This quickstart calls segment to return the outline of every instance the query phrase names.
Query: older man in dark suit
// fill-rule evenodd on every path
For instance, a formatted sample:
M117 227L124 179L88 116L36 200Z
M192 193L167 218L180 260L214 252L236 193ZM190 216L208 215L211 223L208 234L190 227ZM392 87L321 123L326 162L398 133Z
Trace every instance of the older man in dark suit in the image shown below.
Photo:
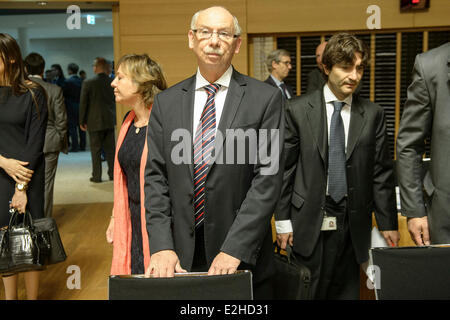
M265 81L265 82L280 89L283 95L286 99L290 99L295 96L293 91L291 87L284 83L284 79L288 76L289 73L292 68L290 54L287 50L283 49L277 49L268 54L266 61L266 65L270 73L269 77Z
M401 207L402 215L408 217L408 228L412 238L417 245L421 245L450 243L450 171L447 166L449 157L450 137L450 42L417 56L415 61L412 84L408 87L407 97L397 139L397 165L398 180L401 196ZM425 141L427 137L431 137L431 160L429 171L425 176L424 182L421 180L422 158L425 148ZM427 207L424 197L423 188L431 201Z
M194 15L188 35L190 48L194 51L198 62L198 70L196 75L177 84L156 96L149 123L148 138L149 153L145 177L146 214L151 256L151 262L146 274L158 277L173 276L174 271L207 271L212 275L233 273L238 269L252 269L255 298L271 298L273 293L270 279L274 272L271 226L271 217L280 193L282 174L279 162L282 150L283 116L282 96L280 90L262 82L243 75L232 68L231 61L234 54L238 53L241 45L240 29L237 19L227 10L221 7L213 7L198 12ZM260 154L257 161L249 162L247 151L265 143L260 136L253 140L248 136L236 134L237 129L246 134L276 133L265 141L271 156L271 161ZM183 156L185 161L178 161L176 149L180 145L185 146ZM188 138L178 142L177 132L187 133ZM233 154L236 144L244 145L244 151Z
M55 177L57 169L57 164L60 151L61 152L67 153L67 116L62 89L57 85L46 82L42 79L45 67L45 61L41 55L37 53L30 53L24 60L25 66L30 79L31 80L41 85L46 90L48 101L48 119L44 146L45 164L45 196L44 211L46 217L51 217L53 208L53 194Z
M324 70L328 79L322 90L316 90L288 102L286 113L285 156L285 170L283 187L276 215L277 240L282 248L290 244L299 260L309 267L312 273L313 296L317 299L359 299L359 264L368 260L372 223L372 211L374 210L379 229L390 245L397 245L399 237L397 229L397 214L395 201L393 164L388 148L384 113L381 107L353 93L358 85L368 60L368 52L362 41L349 34L337 34L330 39L323 55Z
M97 183L102 181L102 169L101 150L104 150L108 167L108 176L111 181L113 178L114 156L115 150L115 141L114 128L116 120L114 91L111 85L112 80L108 75L109 66L107 62L104 58L99 57L94 60L93 69L96 76L90 79L84 80L82 86L80 102L80 115L79 119L81 129L89 132L91 154L93 169L90 181Z

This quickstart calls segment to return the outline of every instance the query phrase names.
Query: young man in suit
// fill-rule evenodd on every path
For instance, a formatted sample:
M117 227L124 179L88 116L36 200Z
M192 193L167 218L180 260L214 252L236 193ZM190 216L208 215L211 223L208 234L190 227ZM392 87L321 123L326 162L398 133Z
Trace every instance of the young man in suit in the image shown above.
M196 75L175 85L156 96L149 123L148 138L148 158L145 176L146 214L151 256L151 262L146 274L160 277L173 276L174 272L191 271L208 271L209 275L232 274L238 269L249 269L253 271L254 295L256 299L271 298L273 293L270 279L274 272L271 227L271 217L281 190L282 175L280 160L284 121L281 91L276 88L241 74L232 67L231 60L239 51L241 43L240 28L237 19L227 10L222 7L212 7L196 13L193 17L188 35L189 46L197 57L198 67ZM275 132L279 135L266 141L274 163L280 167L270 172L268 162L258 160L255 164L235 161L241 154L235 154L233 158L221 157L225 152L228 157L234 150L234 144L249 140L243 136L241 140L229 132L234 128L247 132ZM180 129L188 134L185 151L186 161L179 163L173 159L175 147L181 143L172 137ZM208 155L211 145L217 158L226 159L225 163L209 159ZM253 146L246 145L245 154Z
M285 172L280 201L276 213L277 241L283 249L289 243L300 261L311 269L313 297L317 299L359 299L359 265L368 260L368 252L370 245L373 209L380 229L389 245L397 245L399 238L395 200L393 163L388 149L384 113L380 106L353 94L367 65L369 53L362 41L351 35L343 33L335 35L329 40L322 57L327 81L322 90L317 90L288 102L286 110L285 153Z
M286 99L290 99L295 96L292 88L284 83L283 80L288 76L289 72L292 68L290 54L287 50L283 49L278 49L273 51L267 56L266 63L268 69L271 74L269 76L265 81L267 83L280 89L283 95Z
M67 153L68 146L67 137L67 131L68 129L66 107L64 103L63 92L61 88L55 84L48 83L42 79L45 67L45 61L41 55L37 53L30 53L24 60L25 66L30 80L39 84L44 88L47 94L48 102L48 119L44 146L45 164L45 193L44 212L46 217L51 217L53 208L53 198L54 184L59 154L61 152Z
M105 58L99 57L94 60L93 69L95 77L83 81L80 100L79 119L80 128L84 131L89 131L91 156L93 168L92 173L91 182L98 183L102 181L102 163L101 154L103 148L107 163L109 180L113 180L113 175L115 148L115 137L114 130L116 119L114 90L111 86L112 79L107 74L109 66Z
M401 207L402 215L408 217L408 228L412 238L417 245L441 244L450 243L450 215L448 209L450 205L450 172L447 168L450 136L449 126L450 120L450 85L450 42L417 56L415 61L412 84L408 87L407 99L401 121L397 141L397 169L401 198ZM421 178L422 158L425 147L425 141L427 137L431 137L431 155L430 168L423 182ZM423 194L423 186L431 202L427 207Z

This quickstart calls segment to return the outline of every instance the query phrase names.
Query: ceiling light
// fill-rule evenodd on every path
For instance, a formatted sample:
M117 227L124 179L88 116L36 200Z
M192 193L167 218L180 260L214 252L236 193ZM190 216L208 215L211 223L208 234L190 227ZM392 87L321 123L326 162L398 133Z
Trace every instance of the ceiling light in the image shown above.
M38 6L46 6L48 3L45 1L40 1L36 3Z

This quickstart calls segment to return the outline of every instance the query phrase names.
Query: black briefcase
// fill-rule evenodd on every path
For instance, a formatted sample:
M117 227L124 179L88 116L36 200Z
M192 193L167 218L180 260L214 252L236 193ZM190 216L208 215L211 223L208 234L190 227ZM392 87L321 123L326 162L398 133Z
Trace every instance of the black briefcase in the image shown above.
M296 260L292 252L292 249L288 244L286 248L286 255L281 254L281 250L276 244L275 255L275 262L276 272L274 280L274 295L276 300L311 300L312 298L310 282L311 280L311 274L309 269Z
M377 300L387 300L396 299L407 300L414 299L427 300L450 299L450 245L431 245L433 246L382 248L372 248L370 251L370 263L369 267L373 276L375 290Z
M172 278L146 278L142 275L130 275L110 276L109 281L109 299L112 300L253 300L252 283L252 273L246 270L227 275L208 276L206 272L192 273L178 273Z

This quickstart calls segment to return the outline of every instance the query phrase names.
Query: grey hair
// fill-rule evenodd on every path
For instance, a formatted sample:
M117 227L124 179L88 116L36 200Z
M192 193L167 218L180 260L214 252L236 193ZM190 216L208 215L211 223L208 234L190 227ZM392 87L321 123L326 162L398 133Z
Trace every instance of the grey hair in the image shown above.
M241 34L241 28L239 24L238 19L233 15L234 34L240 36ZM192 18L190 26L191 30L195 30L196 29L196 25L199 14L206 9L204 9L195 13ZM224 7L220 6L217 7L224 9L230 13L229 10Z
M290 52L284 49L278 49L269 53L266 59L266 65L268 69L269 72L272 72L273 68L272 67L272 63L274 60L277 64L278 63L281 61L281 57L286 56L290 57Z

